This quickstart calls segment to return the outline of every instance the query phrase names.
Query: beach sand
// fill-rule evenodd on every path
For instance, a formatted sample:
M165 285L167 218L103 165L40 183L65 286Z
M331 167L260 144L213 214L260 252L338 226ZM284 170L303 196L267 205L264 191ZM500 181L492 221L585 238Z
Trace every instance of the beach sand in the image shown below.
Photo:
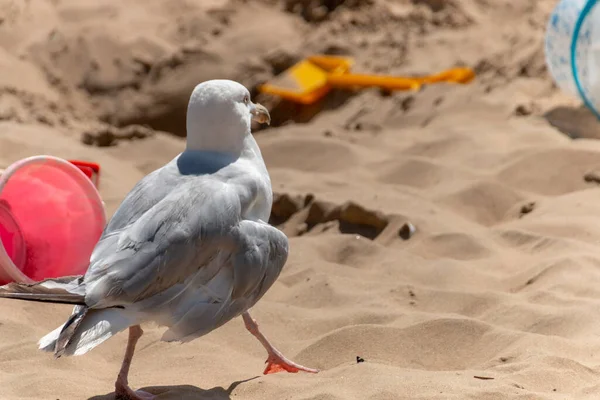
M75 0L0 1L0 167L26 156L45 153L101 163L101 192L110 215L138 179L168 161L183 148L186 102L195 83L211 78L237 79L252 89L305 55L323 52L352 55L356 60L354 71L393 74L426 74L461 65L474 67L478 78L468 85L434 85L417 93L399 92L387 95L374 90L332 93L320 106L304 109L260 95L254 98L271 108L274 127L255 131L272 178L275 199L272 221L289 235L291 254L279 280L252 311L265 333L288 356L322 373L262 375L265 352L238 319L200 339L184 345L159 342L163 330L149 326L136 351L130 377L132 386L159 394L158 399L296 399L300 400L499 399L596 399L600 397L600 148L598 125L578 104L554 86L544 65L543 28L556 1L471 0L221 1L98 0L87 5ZM121 334L82 357L57 359L37 350L36 341L65 320L71 307L2 300L0 304L0 399L110 399L128 335ZM112 146L84 145L82 136L88 141L114 142ZM417 228L413 236L407 235L409 224ZM118 139L132 132L140 138Z

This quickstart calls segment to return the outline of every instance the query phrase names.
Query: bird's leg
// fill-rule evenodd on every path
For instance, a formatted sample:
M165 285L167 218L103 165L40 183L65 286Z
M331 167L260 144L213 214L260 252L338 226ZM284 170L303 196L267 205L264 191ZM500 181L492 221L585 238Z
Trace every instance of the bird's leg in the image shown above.
M292 373L296 373L299 371L314 373L320 372L317 369L307 368L292 361L285 357L280 351L276 349L260 331L257 322L252 318L248 312L244 312L242 315L246 328L252 335L256 337L267 351L268 352L267 365L263 374L267 374L285 371Z
M143 329L138 325L130 326L128 341L124 358L122 364L115 386L115 394L117 400L152 400L155 396L149 393L141 391L135 391L130 388L128 384L128 375L137 342L143 334Z

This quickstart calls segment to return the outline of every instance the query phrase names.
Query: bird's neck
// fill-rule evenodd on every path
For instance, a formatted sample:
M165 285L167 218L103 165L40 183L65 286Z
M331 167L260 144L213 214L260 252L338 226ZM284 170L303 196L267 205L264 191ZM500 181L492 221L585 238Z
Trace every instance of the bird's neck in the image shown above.
M223 153L235 157L239 157L243 152L245 145L246 136L252 136L248 133L243 136L236 132L232 133L225 131L226 132L221 132L217 135L193 135L188 134L186 141L186 150L193 151L198 151L218 153Z
M258 159L262 161L262 156L259 148L252 134L249 132L242 137L238 134L237 137L228 137L222 134L218 137L200 137L188 135L186 142L186 152L196 152L215 154L220 154L229 159L236 159L241 157L251 159Z

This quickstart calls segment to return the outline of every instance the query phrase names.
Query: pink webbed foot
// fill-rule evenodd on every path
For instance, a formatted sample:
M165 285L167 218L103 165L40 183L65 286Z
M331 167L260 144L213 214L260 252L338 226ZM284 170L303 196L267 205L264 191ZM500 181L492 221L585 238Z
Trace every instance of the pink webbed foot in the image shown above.
M267 365L263 373L264 375L285 371L292 373L296 373L300 371L311 373L318 373L320 370L305 367L286 358L280 351L276 349L262 333L259 329L257 322L250 316L249 312L245 311L242 315L246 328L252 335L256 337L267 351L268 353L268 358L266 361Z
M266 375L274 373L286 371L290 373L296 373L300 371L311 373L318 373L319 370L311 368L305 367L301 365L289 360L283 356L275 354L271 354L266 361L267 365L263 373Z

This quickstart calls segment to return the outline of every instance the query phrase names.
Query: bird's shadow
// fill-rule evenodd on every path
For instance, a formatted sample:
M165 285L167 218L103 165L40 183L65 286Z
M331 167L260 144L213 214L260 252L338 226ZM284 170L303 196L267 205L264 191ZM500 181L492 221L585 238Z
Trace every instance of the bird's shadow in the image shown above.
M216 387L209 389L203 389L190 385L158 386L143 387L139 389L156 395L156 400L230 400L233 390L240 384L259 378L259 375L245 380L233 382L227 389L220 387ZM115 393L114 392L107 394L94 396L87 399L89 400L115 400Z

